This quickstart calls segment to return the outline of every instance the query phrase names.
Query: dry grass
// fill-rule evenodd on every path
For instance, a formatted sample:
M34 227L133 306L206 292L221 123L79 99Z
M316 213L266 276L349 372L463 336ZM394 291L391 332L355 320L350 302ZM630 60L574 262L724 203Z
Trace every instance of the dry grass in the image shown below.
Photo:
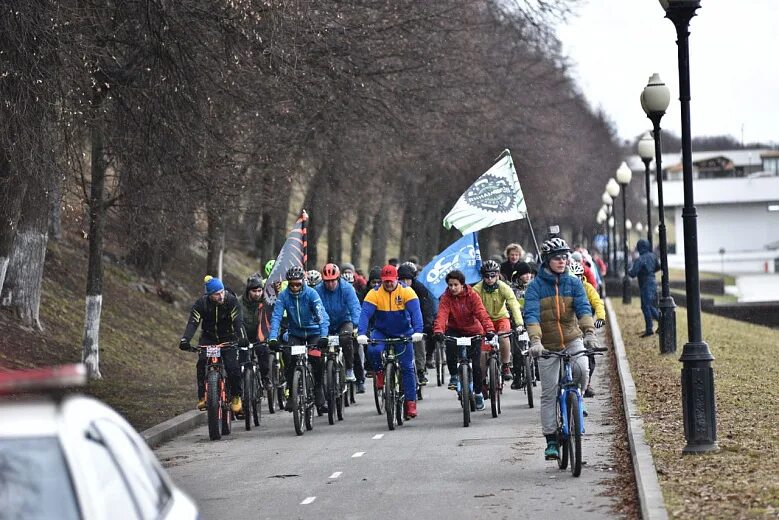
M716 358L714 362L719 452L700 456L681 456L685 443L682 416L679 355L686 340L686 309L677 308L678 351L676 356L664 357L659 355L657 335L641 340L637 335L644 327L638 301L629 307L615 301L615 306L636 385L648 441L651 446L667 508L672 518L777 518L779 513L779 429L777 422L779 395L779 363L778 359L779 331L703 313L704 337Z

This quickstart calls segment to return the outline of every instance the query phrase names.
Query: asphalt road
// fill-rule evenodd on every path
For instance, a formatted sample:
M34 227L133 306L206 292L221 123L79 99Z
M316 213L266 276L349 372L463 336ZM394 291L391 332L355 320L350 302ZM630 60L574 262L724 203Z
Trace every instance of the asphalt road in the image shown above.
M418 404L419 416L393 431L388 430L385 417L377 415L370 387L345 413L345 420L330 427L325 416L315 418L314 429L296 437L290 413L263 414L260 429L246 432L241 421L234 423L233 434L215 442L209 441L206 427L198 428L160 447L155 452L176 482L197 501L204 519L233 519L436 518L446 520L473 518L519 519L572 518L611 518L610 507L617 498L608 496L606 483L617 475L608 451L613 439L613 426L607 412L609 368L601 361L595 380L596 398L586 400L589 411L583 443L585 465L579 478L558 469L555 461L544 461L539 412L540 383L536 388L536 408L530 410L523 391L504 390L502 415L492 419L487 401L485 410L473 413L470 428L462 427L462 414L454 393L444 387L427 386L424 400Z

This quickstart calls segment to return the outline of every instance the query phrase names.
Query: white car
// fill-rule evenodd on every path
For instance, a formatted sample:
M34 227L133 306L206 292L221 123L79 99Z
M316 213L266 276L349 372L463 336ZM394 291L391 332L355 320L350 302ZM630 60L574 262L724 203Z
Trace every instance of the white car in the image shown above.
M65 392L63 388L84 384L86 377L83 365L71 365L63 367L0 373L0 519L114 520L181 519L197 519L199 515L195 503L174 485L142 438L122 417L106 405L92 398Z

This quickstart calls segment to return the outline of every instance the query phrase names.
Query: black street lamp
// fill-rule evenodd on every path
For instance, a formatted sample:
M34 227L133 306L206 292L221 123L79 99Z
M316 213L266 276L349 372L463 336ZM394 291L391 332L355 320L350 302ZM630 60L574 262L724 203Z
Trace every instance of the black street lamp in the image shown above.
M661 296L659 300L660 321L659 328L659 345L661 354L670 354L676 352L676 306L673 298L670 294L670 290L667 251L667 237L664 213L664 199L662 165L661 133L660 122L670 102L670 91L657 74L653 74L641 95L641 105L653 125L655 166L658 200L658 213L659 223L658 228L660 261L662 270L661 287Z
M608 265L607 275L611 275L616 268L615 261L612 260L612 251L614 250L612 233L613 219L611 224L608 220L612 217L613 199L606 190L602 195L602 202L606 209L606 224L607 244L606 261Z
M645 166L645 187L646 199L647 221L647 238L650 245L650 249L653 249L652 225L651 214L650 183L650 164L655 156L655 152L654 141L651 136L647 131L638 142L638 153Z
M623 212L623 234L622 238L624 263L623 290L623 304L630 304L632 295L630 279L628 275L628 242L626 206L627 189L632 177L632 172L625 162L623 161L616 173L616 179L622 188Z
M687 443L682 453L699 453L717 450L716 435L716 415L713 364L714 358L707 343L702 338L697 232L697 215L694 203L690 118L689 22L701 5L700 0L659 0L668 18L675 24L677 36L680 95L684 206L682 211L685 261L685 278L688 319L688 342L684 345L680 360L683 364L682 373L682 397L685 435Z

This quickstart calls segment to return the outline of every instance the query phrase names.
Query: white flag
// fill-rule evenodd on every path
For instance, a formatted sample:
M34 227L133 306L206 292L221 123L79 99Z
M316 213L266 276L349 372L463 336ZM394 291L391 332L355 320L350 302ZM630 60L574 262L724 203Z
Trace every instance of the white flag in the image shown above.
M463 194L443 221L444 228L449 229L454 225L463 235L502 223L521 219L527 217L527 208L509 150L505 150L503 154L495 164L475 181Z

